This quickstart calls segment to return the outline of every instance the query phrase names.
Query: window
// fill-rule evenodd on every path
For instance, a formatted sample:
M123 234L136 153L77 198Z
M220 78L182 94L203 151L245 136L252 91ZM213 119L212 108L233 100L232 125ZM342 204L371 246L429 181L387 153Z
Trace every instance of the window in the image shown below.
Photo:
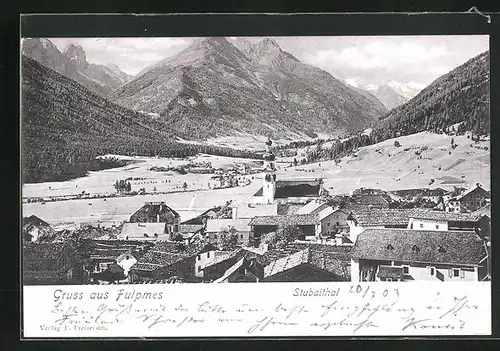
M447 252L445 251L447 250L443 247L441 245L438 249L438 252L443 253Z
M243 239L243 234L241 234L240 237L240 239Z
M387 250L392 250L395 248L390 244L389 243L386 247Z
M341 224L337 221L336 224L338 226Z
M435 226L436 229L439 229L439 225L437 223Z
M126 260L129 260L130 258L131 257L127 255L126 258Z
M404 265L402 266L403 270L403 274L409 274L409 270L410 266L406 265Z
M392 278L386 278L387 283L388 282L392 282L393 281Z
M215 233L214 238L215 239L219 238L218 237Z
M424 227L423 223L420 223L420 228L423 228Z
M456 278L460 277L460 269L455 269L451 270L453 271L453 275L454 279L456 276Z
M412 248L412 252L417 252L417 254L420 250L415 244Z
M198 266L197 269L199 273L201 270L201 266Z
M201 255L197 255L197 260L201 260Z
M207 252L207 258L210 258L210 252Z
M435 267L431 267L430 266L426 267L427 269L427 275L431 276L435 276Z
M330 223L328 221L327 226L330 226Z

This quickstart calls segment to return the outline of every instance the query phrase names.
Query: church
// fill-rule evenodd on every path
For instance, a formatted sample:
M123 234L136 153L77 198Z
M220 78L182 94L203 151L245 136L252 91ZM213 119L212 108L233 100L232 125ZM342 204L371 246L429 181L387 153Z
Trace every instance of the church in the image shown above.
M276 175L275 156L271 151L272 142L269 138L266 143L266 151L263 157L264 163L263 170L264 174L262 180L262 187L253 195L252 202L255 204L275 204L298 203L305 203L322 197L328 195L327 191L323 187L323 180L320 178L297 178L286 180L278 180Z

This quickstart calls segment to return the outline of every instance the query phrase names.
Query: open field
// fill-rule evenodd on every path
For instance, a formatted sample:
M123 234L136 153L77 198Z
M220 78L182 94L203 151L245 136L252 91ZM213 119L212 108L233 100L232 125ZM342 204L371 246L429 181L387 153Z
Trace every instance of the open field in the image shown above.
M252 167L258 167L258 162L252 160L209 155L199 155L185 160L162 158L132 157L113 155L107 155L138 162L127 166L89 173L87 177L61 182L52 182L29 184L23 185L22 197L44 197L80 194L84 191L91 194L112 194L116 192L113 186L116 181L130 177L143 179L130 181L133 192L143 188L148 192L153 192L155 187L158 192L182 191L182 186L185 181L188 185L189 190L207 189L211 174L191 174L181 175L174 172L159 172L147 170L153 166L172 167L188 164L190 162L210 162L214 168L223 168L237 164L244 163L248 164Z

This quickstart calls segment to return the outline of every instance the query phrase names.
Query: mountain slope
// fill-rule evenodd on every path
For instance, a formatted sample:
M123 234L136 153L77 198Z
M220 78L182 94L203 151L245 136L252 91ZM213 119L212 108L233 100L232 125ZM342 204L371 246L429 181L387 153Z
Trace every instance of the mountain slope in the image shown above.
M175 144L171 143L168 135L147 124L148 118L110 102L91 92L81 85L47 68L30 58L22 56L22 126L23 182L30 182L63 179L84 175L93 165L93 161L96 156L110 153L127 154L171 147L175 150Z
M389 110L401 105L408 101L408 99L401 95L397 93L394 89L387 85L380 86L368 86L364 88L367 90L383 103L385 107Z
M350 132L361 129L378 118L385 111L368 99L321 70L304 64L280 48L275 41L266 38L256 44L248 43L242 52L224 38L203 38L196 41L187 49L152 66L110 95L110 99L128 108L160 115L158 120L184 137L191 139L208 139L213 137L243 134L263 135L268 134L275 138L313 138L319 133L337 133Z
M372 101L380 110L385 110L387 113L388 109L384 103L371 92L366 89L350 86L351 88L355 90L360 94L364 96L368 99Z
M22 54L34 59L45 66L81 84L92 91L102 96L106 96L132 78L132 77L120 70L116 65L105 66L87 62L86 55L82 47L71 44L61 53L55 45L50 40L41 38L33 38L23 40L22 45Z
M462 65L437 79L407 103L392 110L383 117L372 135L378 141L399 135L407 135L427 130L432 131L444 130L448 126L463 122L459 127L460 131L469 130L476 134L489 134L490 123L489 102L489 50L471 59Z

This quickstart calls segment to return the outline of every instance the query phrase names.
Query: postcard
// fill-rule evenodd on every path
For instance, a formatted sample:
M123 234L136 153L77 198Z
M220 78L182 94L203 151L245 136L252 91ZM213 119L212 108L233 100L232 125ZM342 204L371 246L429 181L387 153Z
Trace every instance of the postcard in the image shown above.
M105 337L402 336L439 335L490 335L491 327L490 59L488 35L393 35L329 36L67 37L21 37L22 242L23 332L24 338Z

